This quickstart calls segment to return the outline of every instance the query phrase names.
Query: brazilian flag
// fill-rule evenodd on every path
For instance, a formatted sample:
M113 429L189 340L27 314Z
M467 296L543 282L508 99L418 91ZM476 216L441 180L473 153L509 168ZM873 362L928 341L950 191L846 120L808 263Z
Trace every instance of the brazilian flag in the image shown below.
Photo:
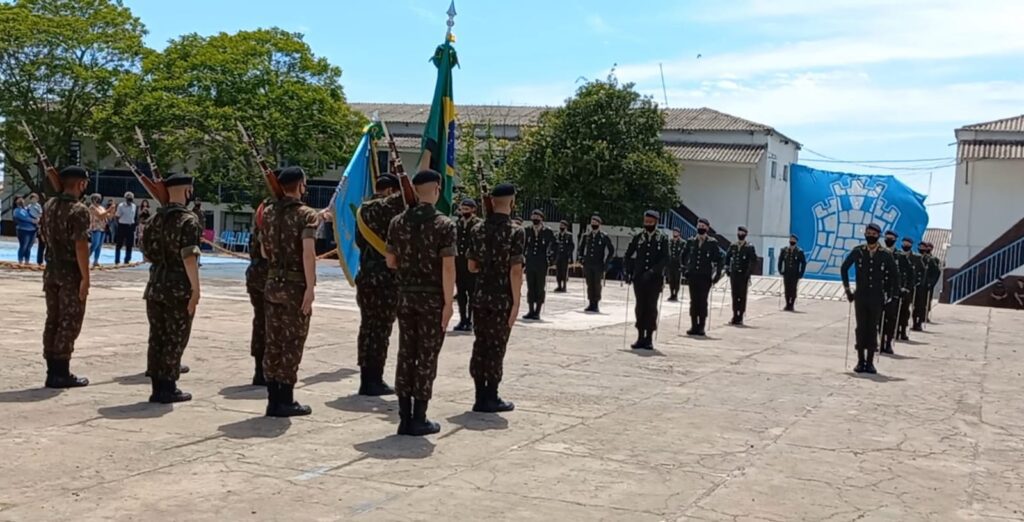
M451 43L452 38L448 37L443 45L438 46L431 61L438 69L438 73L434 96L422 141L419 164L421 168L427 167L442 174L443 182L441 197L437 204L437 210L446 215L451 215L455 170L455 121L456 113L453 99L452 70L458 63L457 53Z

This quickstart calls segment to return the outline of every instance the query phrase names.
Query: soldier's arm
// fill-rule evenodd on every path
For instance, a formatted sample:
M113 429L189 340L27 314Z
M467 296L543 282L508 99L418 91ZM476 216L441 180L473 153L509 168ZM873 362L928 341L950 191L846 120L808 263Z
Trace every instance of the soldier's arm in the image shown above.
M72 232L72 237L75 247L75 255L78 268L81 275L80 292L79 297L83 302L86 300L90 283L89 260L89 224L90 220L88 212L84 209L80 209L81 211L72 212L70 223Z
M671 255L669 249L670 248L667 237L660 238L661 245L660 254L652 270L656 273L660 274L664 272L665 268L668 266Z
M470 243L469 250L467 254L467 267L470 273L479 273L480 269L479 262L481 258L480 251L480 244L479 235L482 231L480 224L473 226L469 232L470 236Z
M195 214L187 216L191 219L185 219L182 229L179 251L182 258L185 271L191 287L191 293L188 306L189 315L194 316L201 294L201 286L199 275L199 268L200 244L203 228Z
M389 226L388 233L387 246L385 256L386 264L390 270L397 270L399 266L399 261L397 255L397 247L395 243L395 236L396 222L400 219L396 216L391 222Z
M797 263L799 268L798 273L799 271L799 277L803 278L806 268L806 256L802 250L797 250Z
M319 223L319 214L311 208L303 206L305 219L301 233L302 247L302 256L304 279L306 287L301 310L307 315L312 314L312 306L315 296L316 274L316 258L315 241L316 233Z
M730 245L730 247L726 252L723 264L725 268L725 273L728 275L730 272L734 248L734 245Z
M519 310L521 301L521 291L522 287L525 243L525 236L521 228L513 231L510 252L510 285L512 301L512 307L508 321L511 328L519 314Z
M892 254L889 254L886 258L886 270L893 275L889 287L889 296L896 296L899 292L901 285L900 273L898 267Z
M859 251L855 249L848 255L841 266L840 272L844 288L849 291L850 287L849 274L849 270L856 261L855 256L857 256Z
M757 260L757 255L756 248L752 245L750 245L750 257L748 260L747 272L752 272L752 269Z
M444 219L447 223L444 231L441 236L442 239L439 251L442 261L442 287L444 303L442 318L442 327L446 329L452 314L453 297L455 294L455 284L456 270L455 266L456 240L455 224L445 218L438 219Z
M785 256L784 249L780 253L777 263L777 271L782 275L784 275L784 254Z

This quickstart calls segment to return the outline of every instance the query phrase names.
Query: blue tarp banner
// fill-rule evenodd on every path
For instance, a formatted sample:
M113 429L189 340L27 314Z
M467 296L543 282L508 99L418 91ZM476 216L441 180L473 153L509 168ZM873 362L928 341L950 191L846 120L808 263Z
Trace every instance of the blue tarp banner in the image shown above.
M335 236L338 247L339 260L347 281L351 286L355 285L355 278L359 270L359 249L355 241L357 230L356 210L371 193L373 187L371 149L371 133L367 130L360 141L352 158L347 167L336 191L333 202Z
M928 214L924 204L925 196L914 191L893 176L853 174L825 171L796 164L791 167L791 231L799 237L799 246L805 251L807 258L806 277L811 279L840 280L840 267L849 251L856 246L864 243L863 237L865 228L869 223L876 223L885 231L894 230L899 236L897 246L904 236L914 239L915 250L928 225Z

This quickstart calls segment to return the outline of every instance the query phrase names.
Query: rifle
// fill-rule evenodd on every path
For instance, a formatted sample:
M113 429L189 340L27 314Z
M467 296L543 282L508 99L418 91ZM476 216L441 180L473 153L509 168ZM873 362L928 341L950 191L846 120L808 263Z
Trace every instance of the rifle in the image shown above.
M476 167L478 191L479 191L483 207L482 217L486 217L494 213L493 198L489 193L487 185L484 179L484 174L482 164L483 163L478 161Z
M381 124L385 134L388 144L390 160L394 168L394 174L398 177L406 206L411 207L417 203L417 199L410 178L405 171L395 140L388 130L386 123L382 121Z
M62 192L63 188L58 172L50 162L38 140L24 120L22 120L22 125L36 153L38 159L50 183L56 192Z
M151 179L138 170L134 162L130 161L124 153L124 152L111 143L107 142L108 146L119 160L127 166L132 173L147 191L152 198L156 200L163 206L167 205L169 201L169 195L167 189L164 185L162 179ZM151 163L151 169L153 168Z
M284 191L279 182L276 176L268 166L252 136L240 122L236 122L241 134L243 142L249 147L257 164L264 176L269 191L274 198L279 199L284 196Z

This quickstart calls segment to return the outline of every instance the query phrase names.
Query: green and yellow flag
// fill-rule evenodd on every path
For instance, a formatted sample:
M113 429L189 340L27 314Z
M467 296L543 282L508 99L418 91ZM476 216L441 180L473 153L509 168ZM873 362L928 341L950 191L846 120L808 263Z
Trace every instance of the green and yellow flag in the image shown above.
M451 215L456 161L455 138L455 123L456 113L453 99L452 70L458 63L457 53L451 43L452 37L446 37L444 44L438 46L431 61L438 69L438 74L433 101L422 139L421 154L419 164L421 168L430 168L442 174L443 178L442 194L436 208L446 215Z

